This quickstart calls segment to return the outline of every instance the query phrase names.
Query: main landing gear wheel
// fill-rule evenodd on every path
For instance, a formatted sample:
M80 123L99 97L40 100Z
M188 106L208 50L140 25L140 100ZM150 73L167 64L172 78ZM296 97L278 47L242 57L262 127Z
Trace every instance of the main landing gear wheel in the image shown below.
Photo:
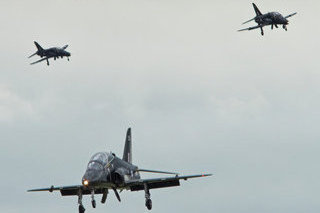
M264 34L264 32L262 27L260 27L262 37Z
M83 205L79 205L79 213L84 213L85 211L85 207L84 209Z
M148 210L151 210L152 208L152 200L151 199L147 199L145 204Z
M95 208L96 208L96 201L94 200L92 200L92 207Z
M152 202L150 198L151 197L149 189L147 184L144 184L145 198L145 205L149 211L150 210L152 209Z

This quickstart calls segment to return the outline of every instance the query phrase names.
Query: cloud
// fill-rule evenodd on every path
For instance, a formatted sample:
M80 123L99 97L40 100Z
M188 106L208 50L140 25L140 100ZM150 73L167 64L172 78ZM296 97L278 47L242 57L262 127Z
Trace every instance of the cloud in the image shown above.
M17 119L19 118L30 117L35 115L34 107L32 103L24 99L4 85L0 85L0 122L12 122Z

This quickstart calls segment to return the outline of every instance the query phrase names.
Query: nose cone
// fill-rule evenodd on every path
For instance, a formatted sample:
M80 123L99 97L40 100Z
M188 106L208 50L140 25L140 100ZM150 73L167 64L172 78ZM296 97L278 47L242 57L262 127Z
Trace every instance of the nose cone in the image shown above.
M91 185L93 185L99 182L103 181L103 171L100 170L88 169L85 173L82 179L82 184L86 186Z
M71 53L67 52L66 53L67 56L71 56Z

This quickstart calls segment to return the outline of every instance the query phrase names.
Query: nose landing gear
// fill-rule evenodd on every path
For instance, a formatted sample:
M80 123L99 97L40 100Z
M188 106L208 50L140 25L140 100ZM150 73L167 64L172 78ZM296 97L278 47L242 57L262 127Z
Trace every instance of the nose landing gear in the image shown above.
M287 26L285 25L283 25L283 30L284 28L286 32L287 30Z
M146 201L145 199L145 205L149 211L150 210L152 209L152 201L150 197L151 197L148 186L146 185L148 184L144 184L145 197Z
M96 202L94 198L94 190L92 190L91 193L91 197L92 201L91 199L92 207L95 208L96 208Z

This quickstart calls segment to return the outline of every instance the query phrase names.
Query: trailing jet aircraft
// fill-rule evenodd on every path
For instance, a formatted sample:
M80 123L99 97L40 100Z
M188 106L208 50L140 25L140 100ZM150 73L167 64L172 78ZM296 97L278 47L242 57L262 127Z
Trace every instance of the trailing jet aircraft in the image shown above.
M71 54L65 50L68 46L69 45L66 45L61 48L57 47L53 47L48 49L43 49L35 40L34 43L37 48L37 52L28 57L30 58L36 55L40 56L42 59L39 60L32 63L30 64L32 65L40 62L46 60L47 62L48 67L49 65L49 58L54 58L54 60L55 60L60 57L62 58L66 56L69 62L69 56L70 58Z
M258 25L256 26L243 29L237 31L253 30L259 28L261 29L261 35L264 35L263 27L268 26L266 25L271 25L271 29L273 29L274 25L277 29L278 27L278 25L282 25L283 29L285 29L287 32L287 26L289 23L289 21L287 19L297 14L296 12L284 17L280 13L276 12L271 12L264 14L261 13L257 6L253 3L252 2L256 15L257 16L243 23L244 24L245 24L254 20Z
M186 180L192 178L211 176L211 174L206 174L183 176L179 176L179 173L151 170L141 169L132 164L132 147L131 131L130 127L127 131L123 155L122 160L113 153L100 152L93 155L88 164L86 171L82 178L82 185L77 185L56 187L52 186L48 188L45 188L28 190L28 192L47 191L51 192L59 190L62 196L78 196L79 213L84 213L85 209L82 203L82 195L91 195L92 208L96 208L95 194L102 194L101 204L106 202L106 201L109 190L113 190L120 203L121 200L118 191L127 190L136 191L143 190L145 193L145 205L150 211L152 207L152 202L150 196L150 189L178 186L180 185L180 180ZM175 176L147 179L141 179L140 172L146 172L168 174L174 175Z

